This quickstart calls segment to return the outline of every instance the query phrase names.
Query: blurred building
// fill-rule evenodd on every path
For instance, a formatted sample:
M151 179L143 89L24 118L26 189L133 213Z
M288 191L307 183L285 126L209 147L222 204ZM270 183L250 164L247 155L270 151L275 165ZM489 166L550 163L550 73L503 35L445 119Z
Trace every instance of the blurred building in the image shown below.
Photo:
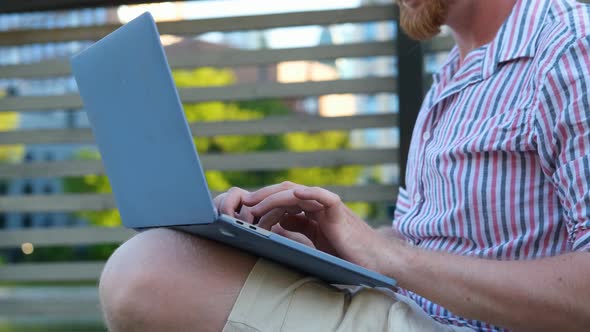
M371 22L344 26L335 26L326 31L336 43L345 43L374 41L395 40L398 34L397 27L394 22ZM338 59L335 63L337 70L342 78L397 76L397 58L393 56L379 56L360 59ZM399 128L383 129L356 130L351 133L352 145L358 147L399 147ZM356 108L360 114L393 113L399 113L399 101L396 92L371 95L356 95ZM368 170L367 178L377 175L384 181L390 183L396 183L400 176L398 166L380 166L373 170ZM448 52L442 52L425 56L424 61L425 73L430 74L436 72L447 56ZM362 0L361 5L389 4L391 0ZM448 30L443 30L443 34L448 34ZM392 41L392 48L396 47ZM328 38L323 36L322 41Z
M52 12L8 14L0 15L0 31L19 29L46 29L96 25L117 22L116 11L109 9L97 8L79 10ZM88 46L89 42L75 42L68 42L0 47L0 65L9 65L33 63L56 58L68 57ZM46 79L0 79L0 89L14 96L32 96L76 92L75 81L70 77ZM65 110L24 112L18 114L18 129L47 129L88 127L88 122L84 113ZM0 228L48 227L80 224L84 222L67 213L7 213L0 216ZM0 187L0 195L41 195L63 191L61 179L51 178L36 178L34 179L18 179L2 183ZM25 162L51 161L68 159L82 146L71 144L36 144L26 146L23 157Z
M394 40L397 34L396 25L391 22L371 22L331 27L327 32L332 40L339 44L377 41ZM345 79L352 79L360 77L380 77L397 75L397 58L392 56L377 56L359 59L338 59L335 64L340 76ZM399 131L396 127L388 129L372 129L354 130L351 134L351 144L355 147L393 147L399 145ZM382 93L371 95L355 95L357 114L399 113L397 93L393 92L387 93ZM395 183L399 177L399 168L395 166L379 166L372 169L367 169L366 174L368 181L373 177L377 177L388 183ZM388 0L381 1L371 0L363 0L360 5L371 5L388 2ZM392 43L391 47L394 48L396 44Z
M340 78L337 68L332 65L316 61L290 61L277 64L277 81L283 83L294 83L309 82L331 80L336 80ZM304 112L324 116L345 116L357 113L357 106L356 97L351 94L335 94L316 97L309 97L299 100L294 107L296 111Z

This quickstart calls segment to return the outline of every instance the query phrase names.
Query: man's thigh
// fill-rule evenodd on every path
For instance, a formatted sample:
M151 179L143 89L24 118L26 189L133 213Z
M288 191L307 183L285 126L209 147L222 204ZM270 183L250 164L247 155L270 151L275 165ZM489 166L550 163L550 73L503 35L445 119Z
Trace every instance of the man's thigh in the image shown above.
M435 332L446 331L473 331L469 329L442 325L431 318L409 299L396 294L363 288L353 291L346 289L339 289L262 259L260 259L253 268L229 316L224 332L245 331L253 332L258 331L264 332L277 331L293 332L300 331L336 331L340 332L355 331Z
M253 256L230 247L191 235L166 229L155 229L140 233L118 248L108 261L102 274L100 285L100 295L102 307L110 331L221 331L241 289L257 259Z

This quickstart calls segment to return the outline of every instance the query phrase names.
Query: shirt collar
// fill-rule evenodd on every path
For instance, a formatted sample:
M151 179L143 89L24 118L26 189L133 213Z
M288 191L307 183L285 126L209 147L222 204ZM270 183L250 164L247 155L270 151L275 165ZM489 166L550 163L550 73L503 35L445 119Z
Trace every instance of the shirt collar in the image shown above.
M456 71L459 64L459 60L460 54L457 46L455 45L451 50L448 55L446 60L440 68L433 76L433 83L436 84L442 83L446 84L452 77Z
M515 5L506 21L502 25L493 41L489 45L489 49L484 62L483 75L485 79L497 71L499 64L521 58L531 58L535 56L537 50L539 37L543 27L544 21L549 11L551 0L518 0Z
M494 39L488 44L482 47L486 49L482 59L482 70L480 78L486 79L496 72L500 64L513 60L526 57L530 58L534 57L537 49L539 36L542 29L543 22L548 13L551 0L517 0L509 16L500 28ZM446 62L438 73L433 76L434 83L449 81L456 72L459 65L459 59L460 55L456 45L451 51Z

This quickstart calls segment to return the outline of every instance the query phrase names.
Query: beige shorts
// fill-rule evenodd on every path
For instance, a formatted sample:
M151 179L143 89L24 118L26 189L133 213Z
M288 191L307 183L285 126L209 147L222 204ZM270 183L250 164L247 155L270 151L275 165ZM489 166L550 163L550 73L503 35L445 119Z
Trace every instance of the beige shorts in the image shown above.
M355 332L359 331L432 332L436 331L455 332L473 332L472 329L443 325L433 320L411 300L398 294L388 293L364 288L354 292L333 287L315 279L303 275L266 260L260 259L254 267L241 291L225 326L222 332L246 331L250 332L297 331L322 331Z

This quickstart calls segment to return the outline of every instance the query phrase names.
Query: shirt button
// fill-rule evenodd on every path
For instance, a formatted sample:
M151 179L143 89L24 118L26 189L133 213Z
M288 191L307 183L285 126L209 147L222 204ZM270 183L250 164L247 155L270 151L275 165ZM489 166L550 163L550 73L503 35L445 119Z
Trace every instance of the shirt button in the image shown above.
M421 195L418 193L417 192L414 196L414 202L416 203L420 203L422 199Z
M422 136L423 140L425 141L429 140L431 136L429 132L424 132Z

